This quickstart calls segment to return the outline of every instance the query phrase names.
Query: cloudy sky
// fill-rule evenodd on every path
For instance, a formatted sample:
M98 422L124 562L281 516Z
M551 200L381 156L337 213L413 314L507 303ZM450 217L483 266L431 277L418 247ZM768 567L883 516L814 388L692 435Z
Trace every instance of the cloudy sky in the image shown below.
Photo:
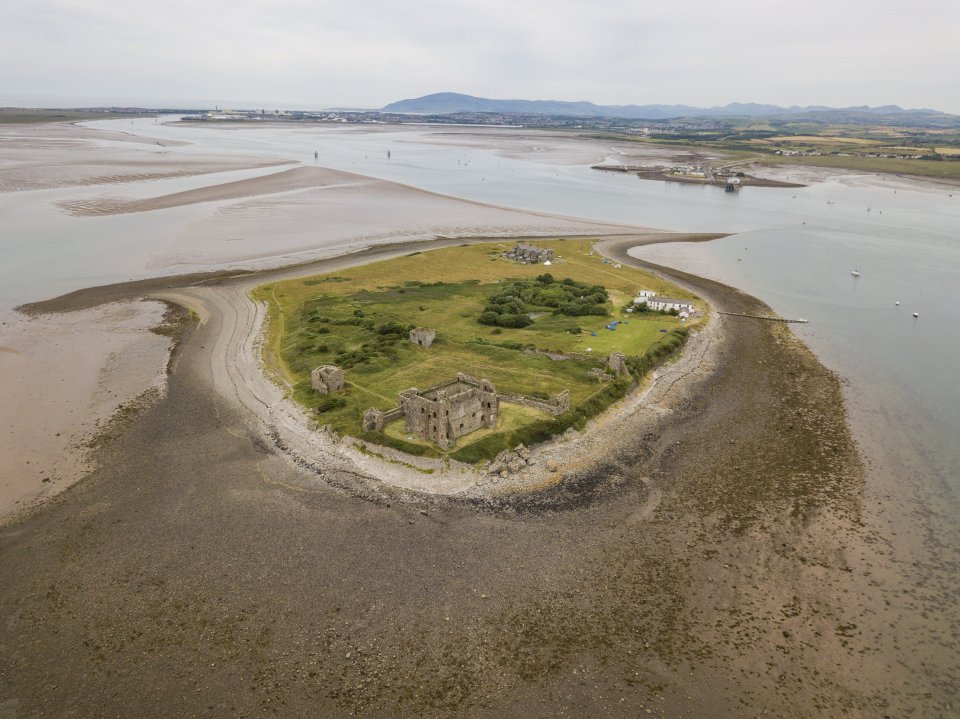
M587 100L607 104L678 103L713 106L734 101L808 105L898 104L907 107L930 107L960 113L960 0L808 0L802 3L771 0L289 0L0 0L0 104L119 102L305 107L379 107L394 100L448 90L496 98Z

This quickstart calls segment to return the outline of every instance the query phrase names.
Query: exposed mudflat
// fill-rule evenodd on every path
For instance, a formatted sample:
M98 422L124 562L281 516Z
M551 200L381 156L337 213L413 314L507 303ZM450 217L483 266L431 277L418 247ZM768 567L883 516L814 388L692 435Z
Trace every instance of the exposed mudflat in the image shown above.
M137 262L173 273L209 267L217 271L90 288L25 307L33 316L30 336L51 340L32 365L20 345L0 339L0 362L15 361L22 384L70 377L74 385L32 404L31 386L5 387L28 410L4 409L18 432L38 426L14 451L32 464L5 465L4 481L45 484L33 464L73 458L58 422L73 431L77 396L118 402L116 377L142 402L125 403L90 448L91 475L0 530L0 716L468 716L682 717L956 716L958 704L957 626L953 585L940 580L916 546L955 542L930 531L921 502L895 514L919 520L907 526L877 522L876 505L899 508L910 467L878 497L874 467L866 473L849 432L840 383L785 327L738 318L717 318L712 335L673 366L677 380L655 385L649 402L602 418L594 433L565 446L557 475L540 487L488 488L453 497L385 482L375 469L320 452L302 463L271 424L285 418L269 407L282 393L259 375L254 344L258 307L244 298L245 288L276 277L312 273L452 242L428 237L630 233L600 242L605 252L626 263L629 245L677 240L676 236L460 201L382 181L330 186L300 173L241 185L216 178L192 194L202 181L121 186L132 180L251 168L251 158L170 151L157 140L63 126L0 131L0 191L106 184L110 186L50 193L109 209L109 202L159 202L163 208L194 204L190 222L170 224ZM664 151L533 132L454 130L433 135L439 144L492 147L502 155L556 164L596 163L611 153L632 164L660 164ZM106 302L162 297L196 310L195 320L166 323L179 338L164 393L136 395L136 382L166 377L167 337L150 336L143 356L140 323ZM723 311L767 313L761 302L720 284L660 268ZM249 269L347 252L356 253L262 274ZM134 220L138 217L72 217L53 211L74 226ZM142 276L140 263L118 277Z
M257 168L266 168L288 163L282 160L235 158L198 153L187 155L170 152L169 148L178 148L189 143L90 129L69 123L46 123L42 124L6 125L0 128L0 151L4 160L0 165L0 192L10 192L94 185L112 185L149 180L182 177Z
M4 384L4 397L0 407L0 518L62 490L85 475L93 467L88 444L90 436L106 425L118 411L163 395L170 350L171 312L158 302L127 302L107 304L68 314L46 315L29 319L20 317L0 327L0 371Z
M896 715L915 707L924 678L908 677L885 650L882 581L869 575L876 538L861 523L862 468L847 428L839 383L783 326L722 319L717 365L678 397L653 431L618 435L614 449L583 461L550 490L493 503L396 496L386 487L351 492L290 462L217 387L217 351L226 344L223 318L213 311L187 333L173 365L167 395L99 449L100 469L42 510L3 529L0 568L9 581L0 590L0 674L6 703L21 715L168 715L479 716L733 716ZM668 272L725 311L766 311L756 300L712 282ZM631 240L605 246L624 263Z

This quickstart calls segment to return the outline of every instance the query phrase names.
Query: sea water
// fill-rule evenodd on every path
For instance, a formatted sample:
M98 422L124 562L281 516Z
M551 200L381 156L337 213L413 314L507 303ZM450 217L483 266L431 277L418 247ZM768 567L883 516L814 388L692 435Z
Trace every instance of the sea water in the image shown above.
M214 126L169 124L145 119L89 122L87 126L193 143L170 151L186 154L243 154L255 159L278 158L386 179L447 195L509 207L677 231L735 233L723 240L693 245L647 247L637 255L713 276L763 299L783 316L808 318L811 323L792 327L851 386L851 398L866 402L867 411L888 416L887 430L900 442L908 441L930 476L943 485L939 500L953 517L960 517L960 380L960 193L947 186L913 185L898 179L847 175L801 188L747 188L727 194L721 188L640 180L629 174L598 171L585 164L555 164L537 153L507 154L497 148L498 131L484 129L483 142L464 145L444 128L373 126ZM58 201L103 193L103 186L0 193L0 310L83 287L164 273L148 268L152 251L166 238L223 203L208 203L138 214L97 217L74 217L57 208ZM289 167L111 185L110 194L144 198L285 169ZM501 130L507 140L516 131Z

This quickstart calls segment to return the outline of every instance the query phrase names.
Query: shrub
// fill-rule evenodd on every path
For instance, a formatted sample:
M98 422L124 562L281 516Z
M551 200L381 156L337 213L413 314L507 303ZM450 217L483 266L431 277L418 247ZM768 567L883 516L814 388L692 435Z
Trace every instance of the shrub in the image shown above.
M527 314L504 314L498 316L496 323L498 327L521 328L529 326L533 321Z
M333 395L326 395L319 400L316 407L316 411L319 413L323 413L335 409L343 407L347 404L346 400L342 397Z
M589 285L567 278L558 283L550 273L545 273L532 280L518 280L505 285L488 299L488 303L477 320L482 324L495 325L502 327L525 327L533 322L515 319L536 308L554 308L554 314L573 316L604 316L608 314L606 307L608 296L606 289L600 285ZM494 322L488 313L493 313L512 318Z

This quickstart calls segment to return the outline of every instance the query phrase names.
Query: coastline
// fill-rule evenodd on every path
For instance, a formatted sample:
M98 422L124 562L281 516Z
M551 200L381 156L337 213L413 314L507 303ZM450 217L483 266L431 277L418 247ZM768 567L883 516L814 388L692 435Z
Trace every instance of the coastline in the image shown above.
M95 465L93 448L97 438L115 429L119 420L160 399L165 391L168 360L178 335L179 311L160 302L126 300L92 307L67 315L50 315L30 320L23 318L4 328L3 344L0 348L0 371L6 379L5 401L0 409L0 421L5 439L0 450L0 464L5 469L0 484L0 522L39 505L90 473Z
M410 501L420 501L429 496L449 496L469 504L540 491L559 482L564 474L554 469L559 466L586 467L592 462L581 458L582 453L612 452L611 433L602 442L596 426L611 430L648 431L673 399L677 378L702 373L717 342L718 315L713 314L706 328L695 332L678 361L654 373L653 384L642 392L633 392L591 423L582 435L578 432L535 448L532 466L517 476L504 479L488 476L482 469L456 462L418 459L383 447L370 447L351 438L335 439L315 428L315 421L268 378L272 375L262 364L259 347L263 331L264 312L247 297L252 288L271 280L322 273L419 251L458 244L488 242L492 238L440 238L426 242L402 242L371 247L351 253L271 270L260 271L199 273L89 288L17 308L27 315L84 311L108 303L146 298L171 302L189 310L205 321L214 313L222 323L229 317L228 333L232 343L215 358L215 383L220 394L236 399L257 432L295 463L311 469L315 479L341 474L355 478L353 482L335 479L334 483L358 493L411 492ZM715 233L652 233L623 240L628 246L675 241L701 242L723 236Z
M69 517L97 516L96 543L123 565L134 563L149 575L161 571L156 563L189 542L194 562L162 570L164 604L185 593L229 597L233 613L263 594L238 587L233 574L195 574L213 557L290 590L269 595L270 615L298 617L279 626L278 642L293 627L333 621L341 637L317 656L319 677L336 692L319 701L331 710L416 715L429 707L445 676L470 678L457 703L475 717L519 713L523 674L539 672L549 692L599 702L592 684L613 682L626 700L610 714L632 716L642 706L670 716L697 706L715 705L718 717L738 715L730 682L755 710L780 706L787 693L802 706L862 702L860 688L832 680L808 682L797 699L797 685L770 685L771 672L863 661L858 638L811 651L806 640L830 630L848 609L840 600L843 556L856 533L858 465L845 423L838 382L788 333L765 325L719 321L716 364L691 380L645 428L606 436L603 454L593 466L571 466L559 483L528 501L465 503L434 498L425 502L370 486L366 493L338 491L361 480L343 469L319 483L264 442L236 401L244 375L216 370L238 342L231 329L257 318L228 318L223 312L250 313L233 300L262 276L243 275L160 293L194 307L200 317L173 365L168 393L98 451L102 466L60 500L15 522L0 551L0 565L18 579L0 595L0 606L9 611L37 571L55 579L70 571L69 624L51 614L56 605L40 599L9 632L30 631L32 644L7 643L24 663L9 678L12 693L34 707L21 690L52 661L51 643L110 624L118 633L138 624L187 667L207 653L177 627L143 617L154 602L117 613L109 608L129 595L122 584L104 592L103 577ZM62 706L68 691L74 707L120 695L129 709L133 677L115 662L135 668L137 685L157 688L161 706L186 710L195 705L177 679L130 656L134 646L96 659L78 645L41 701L49 708ZM393 566L407 566L420 546L432 546L443 559L394 581L375 626L377 648L359 664L350 657L373 638L358 620L366 603L361 594L327 591L324 566L350 561L349 583L377 585ZM746 651L729 637L750 636L803 584L807 559L775 549L788 533L832 580L789 618L791 658L768 645ZM256 672L245 656L219 654L207 699L249 705L236 696L235 674ZM326 535L339 537L340 550L281 578L273 571L288 565L287 542L314 544ZM759 302L729 287L673 273L716 307L756 309ZM251 692L253 701L299 706L311 694L303 678L290 677L273 693ZM451 571L479 589L447 595L441 616L423 598L446 583ZM77 572L42 554L47 542L76 544ZM542 663L548 655L579 663L593 679L587 685ZM416 669L396 660L411 621L424 641L407 648L417 659ZM796 413L792 443L783 445L774 415L787 407ZM286 641L293 654L271 654L266 666L282 673L302 650ZM714 621L727 606L742 606L733 635ZM538 580L511 584L499 576L506 562ZM524 665L510 659L518 642L528 647L531 630L539 638ZM613 255L639 243L635 237L606 241L605 250ZM91 662L96 672L80 689L76 662ZM340 692L373 675L383 679L360 694ZM622 671L642 666L645 679L624 685ZM441 549L464 543L486 547L475 555ZM80 306L93 300L96 292L60 301ZM288 603L310 595L309 615ZM510 518L518 513L540 517L529 527ZM767 670L754 664L757 651L775 662ZM363 259L407 250L372 248ZM152 481L130 486L131 477L146 470ZM256 537L256 552L233 536ZM738 435L731 445L728 427L738 417ZM180 538L164 528L171 521L184 530ZM207 636L217 638L227 627L212 626ZM821 445L824 432L833 437L829 451ZM825 521L842 530L824 535ZM770 481L778 477L804 478L798 482ZM110 517L127 518L115 530ZM257 558L273 556L269 570ZM248 629L234 626L243 643ZM327 263L357 262L357 255ZM802 520L781 525L781 515ZM109 675L113 693L100 686ZM606 592L614 576L619 590ZM451 671L449 653L460 659Z
M486 239L447 237L421 242L407 241L266 271L226 270L88 288L20 308L38 322L48 313L97 310L105 303L156 295L196 311L171 356L157 364L165 394L112 422L92 449L93 473L53 500L0 522L0 571L10 580L0 591L0 705L28 714L236 715L269 712L330 715L503 717L540 715L711 716L951 715L957 670L935 666L925 641L949 659L950 615L928 620L921 610L949 597L950 586L929 581L921 553L909 553L871 515L870 501L897 504L903 497L867 486L841 381L785 327L720 318L702 360L686 355L690 374L675 386L663 381L649 401L620 407L621 421L567 444L570 459L548 487L448 497L386 486L354 468L352 455L319 477L277 445L261 416L288 433L302 429L260 401L274 396L256 361L257 312L243 288L275 278L309 274L423 249ZM766 312L763 303L733 288L659 266L653 268L720 308ZM606 226L605 254L635 265L629 246L678 240L676 233L620 234ZM921 522L909 529L916 544L937 542ZM261 394L250 393L249 376L265 383ZM32 382L50 379L37 367Z

